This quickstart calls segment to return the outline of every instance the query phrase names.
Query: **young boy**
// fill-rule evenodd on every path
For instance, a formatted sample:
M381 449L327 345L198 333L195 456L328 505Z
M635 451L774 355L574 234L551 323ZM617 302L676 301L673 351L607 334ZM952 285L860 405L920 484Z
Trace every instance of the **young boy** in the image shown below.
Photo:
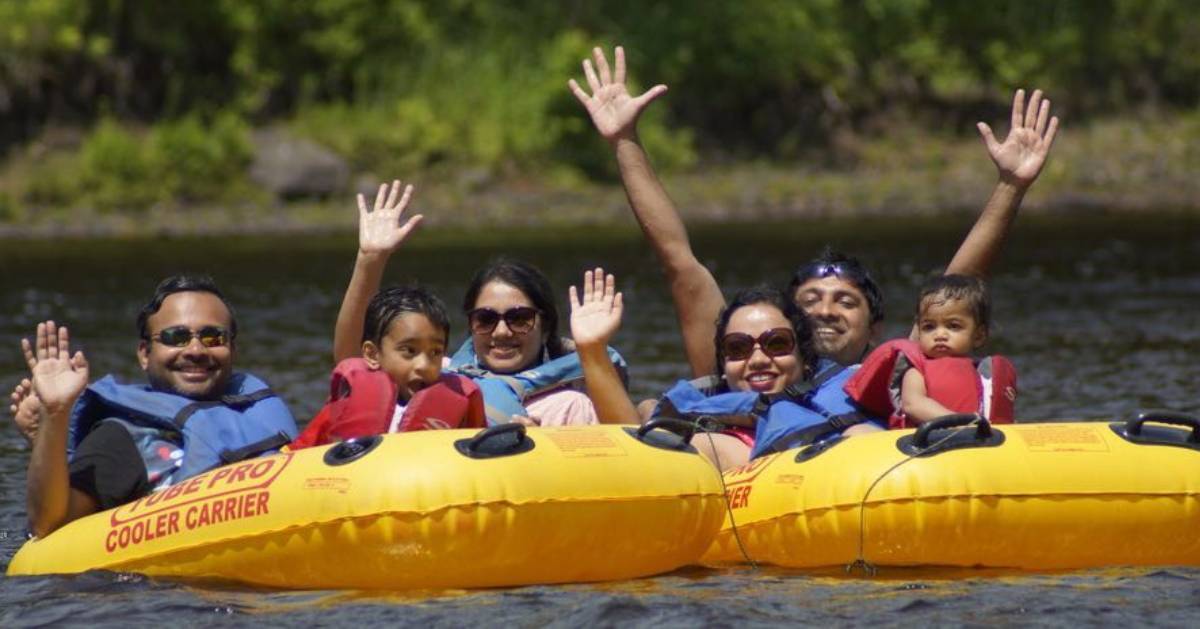
M971 276L950 274L933 278L922 287L915 322L915 340L899 339L885 343L870 354L859 371L847 382L846 391L871 413L888 416L890 428L913 427L942 416L960 413L976 413L995 423L1012 423L1016 391L1016 373L1011 363L1002 356L990 356L978 361L970 356L987 342L990 326L990 297L984 281Z
M417 287L390 287L370 295L388 255L397 247L422 218L418 214L401 226L398 221L410 198L411 186L398 198L401 183L397 181L389 188L382 185L373 212L368 212L362 194L358 199L360 210L360 261L350 282L338 318L339 333L335 339L335 357L339 359L331 379L329 401L289 447L296 449L372 434L446 428L482 428L485 423L481 390L468 377L441 373L451 330L443 301L425 289ZM351 350L345 340L360 336L362 345ZM361 264L363 256L378 258L371 265Z

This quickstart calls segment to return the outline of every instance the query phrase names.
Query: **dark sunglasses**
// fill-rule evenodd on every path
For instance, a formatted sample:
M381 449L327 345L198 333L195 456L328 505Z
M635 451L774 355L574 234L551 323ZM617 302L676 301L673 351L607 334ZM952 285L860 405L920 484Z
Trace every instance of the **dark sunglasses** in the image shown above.
M796 350L796 339L794 331L788 328L774 328L764 332L756 338L748 334L742 333L731 333L724 336L721 342L722 354L726 360L740 361L749 359L752 355L756 346L761 348L766 355L773 357L778 357L790 355Z
M502 318L512 333L521 334L529 332L534 326L539 312L536 308L528 307L515 307L500 313L490 308L477 308L468 312L467 315L470 327L473 333L480 334L491 334Z
M223 347L228 345L230 339L228 333L224 328L217 326L206 326L194 331L186 326L181 325L165 328L155 335L151 335L150 339L168 347L181 348L188 346L197 337L205 348Z

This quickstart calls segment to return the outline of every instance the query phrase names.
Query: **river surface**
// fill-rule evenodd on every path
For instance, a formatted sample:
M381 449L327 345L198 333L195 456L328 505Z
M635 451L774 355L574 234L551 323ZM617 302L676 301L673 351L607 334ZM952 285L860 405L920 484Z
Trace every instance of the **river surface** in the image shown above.
M281 592L216 584L183 583L101 572L70 577L0 578L0 627L60 624L145 625L164 623L349 625L370 624L608 625L909 624L1146 624L1195 627L1200 621L1200 569L1177 567L1018 575L970 571L885 570L876 576L744 568L714 570L696 567L654 578L609 584L423 593ZM1122 418L1147 407L1200 413L1200 218L1175 215L1080 215L1022 218L996 269L993 286L995 323L989 351L1010 356L1021 374L1020 421ZM94 378L108 372L136 380L134 317L160 277L179 271L203 271L217 279L235 305L240 323L238 367L261 374L288 400L298 418L312 416L327 388L333 320L354 258L355 242L347 237L288 236L118 241L0 242L0 383L5 395L24 372L17 342L45 317L67 323L91 362ZM634 397L651 397L686 372L670 300L652 255L634 230L578 228L538 232L418 232L390 264L387 282L418 281L436 291L455 310L472 271L502 252L538 263L552 279L565 315L566 289L585 269L600 263L615 273L626 298L626 320L615 342L630 361ZM785 282L790 270L829 243L860 256L870 264L887 294L887 337L906 333L921 279L949 260L970 219L870 219L704 227L693 232L693 246L727 291L757 282ZM25 539L24 475L29 451L5 414L0 430L0 573ZM462 338L463 318L454 315L453 337Z

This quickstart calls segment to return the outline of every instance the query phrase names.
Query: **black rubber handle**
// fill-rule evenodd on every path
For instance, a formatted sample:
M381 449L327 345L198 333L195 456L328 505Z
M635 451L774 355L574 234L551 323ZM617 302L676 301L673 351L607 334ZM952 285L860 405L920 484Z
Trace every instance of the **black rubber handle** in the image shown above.
M677 418L660 417L651 420L645 423L637 429L636 435L639 440L643 440L646 435L652 430L660 428L674 433L678 435L686 441L691 439L694 435L695 431L695 427L693 423Z
M1128 421L1125 426L1126 434L1134 436L1140 435L1144 424L1150 422L1184 426L1192 428L1192 432L1188 439L1189 443L1200 443L1200 419L1194 416L1185 413L1167 410L1150 410L1141 412L1133 419Z
M913 436L913 446L920 449L928 448L930 435L933 431L964 426L968 425L975 421L979 421L974 438L982 440L991 436L990 424L978 414L961 413L939 417L922 424Z
M467 446L467 450L472 453L477 453L480 447L487 441L498 436L514 432L519 433L515 443L521 443L526 437L526 426L522 424L513 422L491 426L482 430L469 440Z

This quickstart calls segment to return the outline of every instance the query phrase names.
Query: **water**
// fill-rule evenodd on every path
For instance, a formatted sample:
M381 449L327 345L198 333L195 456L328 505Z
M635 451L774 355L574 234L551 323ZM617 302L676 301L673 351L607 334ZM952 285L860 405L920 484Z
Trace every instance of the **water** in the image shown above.
M368 623L562 625L715 625L788 623L1123 624L1194 625L1200 616L1200 569L1176 568L1017 575L970 571L887 570L873 578L827 572L689 568L670 575L622 583L461 592L382 593L265 591L221 584L180 583L106 572L64 577L0 578L0 627L71 623L104 625L161 623L164 619L205 623L337 625ZM1123 217L1082 215L1022 220L998 265L993 284L996 326L988 349L1014 359L1020 373L1019 417L1024 421L1126 417L1138 409L1162 407L1200 414L1195 358L1200 357L1200 218L1162 215ZM5 395L23 372L17 341L47 316L68 323L97 375L109 372L136 379L134 316L161 276L184 269L208 272L226 289L240 316L239 367L263 375L291 404L298 417L312 416L326 388L333 321L354 258L351 238L281 237L92 242L0 242L0 385ZM472 271L500 252L527 259L547 270L565 307L565 288L587 268L601 263L616 274L626 297L626 320L615 342L630 361L634 397L649 397L687 373L667 292L652 255L634 231L589 228L536 234L420 232L391 262L387 281L418 280L444 297L454 311ZM947 262L968 226L964 219L877 220L712 226L693 233L694 248L727 290L761 281L785 281L789 269L830 242L869 261L887 294L887 337L906 333L918 285L927 272ZM25 445L8 419L0 425L0 571L23 541ZM462 336L462 316L452 319L456 339Z

